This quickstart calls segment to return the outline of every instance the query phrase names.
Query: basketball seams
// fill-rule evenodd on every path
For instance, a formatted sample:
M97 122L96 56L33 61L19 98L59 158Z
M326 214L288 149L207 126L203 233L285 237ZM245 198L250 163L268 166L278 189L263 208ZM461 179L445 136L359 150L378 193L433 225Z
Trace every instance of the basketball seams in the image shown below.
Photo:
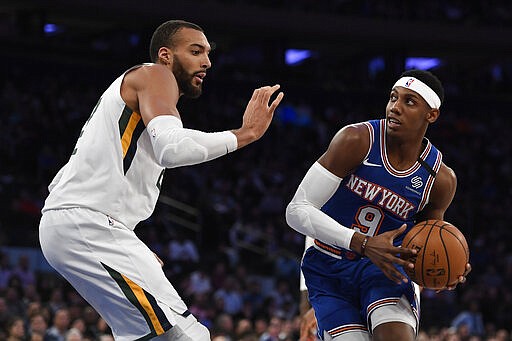
M432 225L432 220L429 220L425 221L425 226L430 224L430 228L425 239L422 251L424 253L423 254L421 258L421 270L422 268L421 275L421 283L425 283L425 273L426 269L424 264L426 259L425 254L427 245L433 230L436 226L436 222L435 221Z
M423 221L414 226L413 227L417 230L415 234L411 236L409 236L410 230L409 231L404 238L404 240L402 244L402 246L408 248L413 240L415 239L417 235L421 234L423 230L427 225L427 221ZM406 271L406 272L413 281L417 280L415 271ZM418 255L415 256L418 257Z
M446 244L443 238L442 231L447 229L443 226L445 226L448 224L443 224L439 229L439 241L440 239L445 254L446 260L446 267L447 273L446 282L444 286L446 288L449 284L451 276L450 277L451 271L451 264L449 260L449 256Z
M423 224L423 226L418 225L414 226L419 229L418 230L415 234L411 236L404 247L408 248L412 240L413 241L417 235L421 233L426 226L427 225L427 221L424 221Z
M451 275L456 275L463 263L462 261L469 261L469 248L463 234L452 224L443 220L429 219L415 225L408 231L403 240L402 246L409 248L414 245L421 247L418 253L411 261L418 265L413 269L406 271L410 278L415 282L422 286L433 289L438 289L445 288L453 282ZM430 266L429 261L433 255L437 259L433 262L434 267ZM448 234L444 233L445 230Z
M454 233L448 229L444 228L446 229L443 230L455 237L457 240L461 245L464 250L466 262L470 261L469 260L469 250L467 244L467 242L465 243L459 238L457 234ZM449 224L447 225L454 226L450 224Z
M469 262L469 250L467 245L467 241L466 243L460 239L458 235L449 229L447 228L445 228L442 230L454 237L461 246L464 251L465 259L465 263ZM455 228L455 226L448 224L449 226L447 227L451 227ZM448 267L450 266L450 262L447 262ZM444 241L442 238L443 243L444 245ZM448 278L449 281L450 277L450 275ZM451 284L449 283L448 283L447 286Z

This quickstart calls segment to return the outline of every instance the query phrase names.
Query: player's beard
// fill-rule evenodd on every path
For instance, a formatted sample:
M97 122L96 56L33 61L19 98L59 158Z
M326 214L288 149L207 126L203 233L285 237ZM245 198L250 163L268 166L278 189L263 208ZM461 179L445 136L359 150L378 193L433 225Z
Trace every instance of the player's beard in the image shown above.
M201 95L202 91L202 85L196 86L192 83L194 76L187 73L182 64L175 54L173 57L173 73L177 81L179 89L185 97L190 98L197 98Z

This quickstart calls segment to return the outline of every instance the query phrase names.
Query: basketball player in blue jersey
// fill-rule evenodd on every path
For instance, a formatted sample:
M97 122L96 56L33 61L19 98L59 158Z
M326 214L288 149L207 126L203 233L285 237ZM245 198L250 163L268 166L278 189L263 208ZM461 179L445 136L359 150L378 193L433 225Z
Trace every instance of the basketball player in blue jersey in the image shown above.
M368 340L413 341L419 328L419 289L405 274L403 267L413 267L412 263L400 258L399 253L407 256L416 254L415 250L400 247L404 234L417 222L427 219L442 219L454 196L456 188L456 177L453 171L442 162L442 155L425 137L428 126L437 120L444 93L441 82L430 71L410 70L403 73L391 90L385 118L346 126L335 135L325 153L309 169L286 210L287 223L297 231L314 239L314 244L306 250L302 262L302 269L311 304L314 310L318 325L318 336L325 340ZM465 274L460 274L459 282L463 282L471 267L468 263Z
M136 224L150 216L157 202L164 169L195 164L211 160L241 148L259 139L269 127L275 110L283 97L280 92L269 106L271 96L278 90L279 86L267 86L254 90L243 115L241 128L211 133L183 128L176 105L181 96L196 98L201 94L203 81L211 65L209 57L211 47L201 28L189 22L174 20L166 22L157 28L151 39L150 52L152 63L136 66L119 76L102 95L84 126L69 161L58 173L50 185L39 228L41 248L49 263L95 308L111 327L116 340L126 341L154 339L158 340L201 341L210 340L209 330L195 319L164 274L159 260L134 232Z

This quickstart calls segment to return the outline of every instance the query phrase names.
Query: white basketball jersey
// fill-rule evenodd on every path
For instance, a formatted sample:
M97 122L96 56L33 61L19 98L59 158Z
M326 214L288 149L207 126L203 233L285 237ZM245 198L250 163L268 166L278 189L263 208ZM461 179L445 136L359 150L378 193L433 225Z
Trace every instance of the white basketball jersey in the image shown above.
M43 211L77 207L83 207L95 210L110 216L133 230L137 223L149 217L153 211L159 195L162 178L165 169L157 163L149 136L139 113L133 111L124 102L120 94L121 84L125 74L118 77L103 94L83 127L75 147L68 162L58 173L49 186L50 193L46 200Z

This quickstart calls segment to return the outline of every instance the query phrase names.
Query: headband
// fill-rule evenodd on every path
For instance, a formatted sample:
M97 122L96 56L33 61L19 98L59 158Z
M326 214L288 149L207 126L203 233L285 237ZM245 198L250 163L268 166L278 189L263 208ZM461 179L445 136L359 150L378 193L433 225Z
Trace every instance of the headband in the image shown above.
M394 84L393 88L399 86L413 90L417 93L428 103L431 108L435 109L439 109L441 105L441 101L438 95L427 85L418 79L414 77L402 77Z

